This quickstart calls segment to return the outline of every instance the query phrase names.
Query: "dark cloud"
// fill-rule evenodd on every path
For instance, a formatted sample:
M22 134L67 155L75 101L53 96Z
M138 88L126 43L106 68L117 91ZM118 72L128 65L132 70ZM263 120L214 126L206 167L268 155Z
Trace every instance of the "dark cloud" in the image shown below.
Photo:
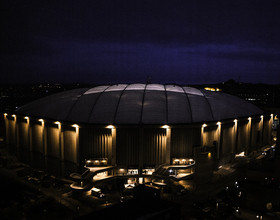
M148 0L136 1L125 0L111 1L71 1L23 1L15 0L2 2L1 25L1 61L4 72L10 76L2 78L8 81L19 73L26 74L25 81L34 80L37 75L38 81L74 82L91 81L95 83L108 81L113 82L140 80L145 81L149 74L154 81L168 82L197 83L204 81L215 82L232 78L237 78L240 73L247 76L245 80L272 83L280 83L276 78L279 74L280 16L280 6L279 1L275 0L262 1L256 0L243 1L239 0L219 1L204 0L190 1L152 1ZM273 81L263 77L269 69Z

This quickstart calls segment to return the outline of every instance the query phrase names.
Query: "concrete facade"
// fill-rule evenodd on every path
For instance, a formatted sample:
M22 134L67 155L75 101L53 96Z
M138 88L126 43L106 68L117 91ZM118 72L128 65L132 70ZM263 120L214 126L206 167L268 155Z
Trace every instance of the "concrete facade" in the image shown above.
M5 114L4 117L6 132L6 142L9 147L9 150L17 156L19 160L34 167L59 176L67 177L74 172L81 172L81 168L85 159L96 158L106 158L110 166L121 165L127 168L134 168L138 169L140 175L142 169L149 167L156 168L163 164L172 164L172 158L194 158L194 146L206 146L215 148L212 156L217 166L223 165L232 159L234 155L243 151L247 154L271 140L272 115L257 115L249 118L245 117L205 123L199 123L176 125L109 125L72 124L68 122L9 114Z

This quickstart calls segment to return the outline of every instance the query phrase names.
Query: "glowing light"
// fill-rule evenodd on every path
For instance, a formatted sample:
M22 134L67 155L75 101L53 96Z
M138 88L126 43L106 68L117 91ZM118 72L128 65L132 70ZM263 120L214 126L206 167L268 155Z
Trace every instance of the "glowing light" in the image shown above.
M91 163L91 160L87 160L87 163Z
M44 122L44 120L42 119L40 119L37 121Z
M113 125L109 125L105 128L112 129L115 127Z
M250 122L251 118L251 117L249 117L248 119Z
M55 124L60 125L60 123L61 122L58 121L54 122Z
M273 117L273 114L269 115L272 117Z
M14 115L13 113L12 117L16 117L15 113Z
M206 127L207 125L208 124L203 124L202 127Z
M208 158L211 158L211 152L208 153Z
M76 124L73 124L72 127L78 128L80 127Z
M7 116L9 114L5 113L4 112L4 116Z
M234 123L237 123L238 120L236 119L235 118Z
M260 118L263 119L263 115L261 115Z
M164 125L164 126L161 127L167 129L170 127L168 125Z
M26 116L23 118L28 120L29 118L30 117Z
M217 125L221 125L221 122L217 122Z

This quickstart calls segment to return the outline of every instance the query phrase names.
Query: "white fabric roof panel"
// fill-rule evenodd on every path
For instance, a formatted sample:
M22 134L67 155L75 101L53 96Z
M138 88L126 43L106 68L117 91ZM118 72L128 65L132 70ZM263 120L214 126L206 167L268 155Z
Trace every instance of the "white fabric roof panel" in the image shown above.
M166 88L167 99L168 111L168 123L172 124L176 124L191 123L192 121L192 115L188 98L184 91L182 87L170 85L167 85Z
M145 93L143 106L142 121L145 124L167 124L167 113L166 98L165 91L160 91L146 90Z
M143 103L144 89L140 90L128 90L126 89L123 93L118 106L114 123L119 124L137 124L141 122L142 104Z
M111 86L100 86L93 88L87 88L71 90L51 95L25 105L18 109L15 113L25 116L34 116L40 118L46 118L67 121L77 123L108 124L179 124L201 122L215 121L232 118L236 118L262 114L263 111L250 103L233 96L219 92L214 92L188 87L182 87L177 85L141 84L119 84Z

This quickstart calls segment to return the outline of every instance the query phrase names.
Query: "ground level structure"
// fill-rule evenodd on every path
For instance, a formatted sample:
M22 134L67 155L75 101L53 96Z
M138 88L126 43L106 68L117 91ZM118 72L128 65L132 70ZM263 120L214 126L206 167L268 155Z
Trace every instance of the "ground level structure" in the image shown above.
M242 152L246 155L271 140L271 132L273 116L264 112L255 106L241 99L219 92L215 92L175 85L145 84L120 84L72 90L52 95L23 106L13 113L5 113L4 118L6 133L6 143L10 152L18 156L19 160L36 168L55 175L68 178L71 174L76 173L84 176L75 176L81 180L104 178L114 176L136 177L138 182L145 181L145 177L155 175L181 179L197 173L197 182L204 182L211 178L211 173L220 166L227 163L237 154ZM94 175L87 173L88 168Z

